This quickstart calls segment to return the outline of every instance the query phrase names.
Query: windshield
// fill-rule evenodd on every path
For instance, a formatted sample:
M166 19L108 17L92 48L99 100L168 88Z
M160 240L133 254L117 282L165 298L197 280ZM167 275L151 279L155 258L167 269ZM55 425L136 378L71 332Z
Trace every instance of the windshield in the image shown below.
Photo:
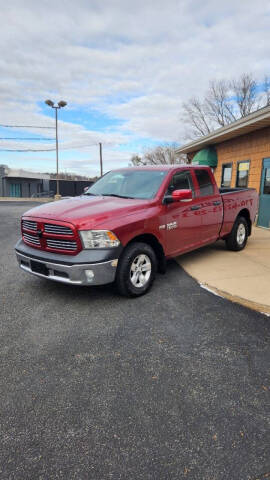
M115 196L125 198L149 199L154 197L168 171L152 170L126 170L122 171L111 171L101 178L85 192L85 195L100 195Z

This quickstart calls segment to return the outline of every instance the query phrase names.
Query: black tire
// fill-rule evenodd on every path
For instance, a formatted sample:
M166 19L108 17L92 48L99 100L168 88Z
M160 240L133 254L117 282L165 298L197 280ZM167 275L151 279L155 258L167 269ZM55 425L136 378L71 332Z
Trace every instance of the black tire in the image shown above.
M248 225L247 220L243 217L237 217L237 218L234 224L231 232L227 238L226 239L226 245L228 250L237 251L243 250L245 248L248 238ZM242 235L239 234L240 231L242 231Z
M145 243L139 242L134 242L127 246L120 257L117 269L116 278L116 285L119 293L124 296L133 297L139 296L145 294L151 287L155 279L157 268L157 261L155 253L151 246ZM132 272L131 268L135 268L139 269L144 267L149 269L149 261L151 266L149 278L146 279L148 273L141 270L136 272ZM141 284L139 279L141 274L145 279L145 283ZM136 274L138 278L138 285L134 285ZM145 256L145 262L142 263L143 256ZM140 264L136 263L140 257Z

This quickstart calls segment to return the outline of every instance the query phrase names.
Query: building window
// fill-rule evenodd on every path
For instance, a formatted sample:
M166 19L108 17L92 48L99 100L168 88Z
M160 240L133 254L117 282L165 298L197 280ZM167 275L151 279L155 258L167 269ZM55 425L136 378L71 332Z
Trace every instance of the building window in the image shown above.
M248 179L250 163L249 161L242 161L237 163L237 172L236 187L247 187L248 185Z
M209 174L207 170L204 169L198 170L196 168L195 173L199 185L200 191L200 195L203 196L213 195L214 193L214 188Z
M232 163L222 164L222 172L221 187L229 187L231 186L232 170Z
M15 184L11 183L10 186L10 196L13 197L21 197L22 195L22 193L21 184Z

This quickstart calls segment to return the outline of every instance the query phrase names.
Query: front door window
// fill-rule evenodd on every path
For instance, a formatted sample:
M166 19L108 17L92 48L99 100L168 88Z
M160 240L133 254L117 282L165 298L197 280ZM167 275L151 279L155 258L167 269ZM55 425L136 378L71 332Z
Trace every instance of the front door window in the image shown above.
M168 193L172 193L175 190L187 189L191 189L193 193L194 192L193 181L192 183L191 175L189 171L179 171L173 176L172 180L168 189Z

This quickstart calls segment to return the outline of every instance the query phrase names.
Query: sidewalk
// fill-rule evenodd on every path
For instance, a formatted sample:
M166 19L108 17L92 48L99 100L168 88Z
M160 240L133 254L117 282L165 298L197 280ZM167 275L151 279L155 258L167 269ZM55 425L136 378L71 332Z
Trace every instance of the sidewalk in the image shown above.
M270 231L257 227L253 227L252 235L249 239L246 248L240 252L231 252L226 249L225 242L220 241L208 247L205 247L177 258L178 263L193 277L202 285L231 300L245 305L256 310L270 314Z

